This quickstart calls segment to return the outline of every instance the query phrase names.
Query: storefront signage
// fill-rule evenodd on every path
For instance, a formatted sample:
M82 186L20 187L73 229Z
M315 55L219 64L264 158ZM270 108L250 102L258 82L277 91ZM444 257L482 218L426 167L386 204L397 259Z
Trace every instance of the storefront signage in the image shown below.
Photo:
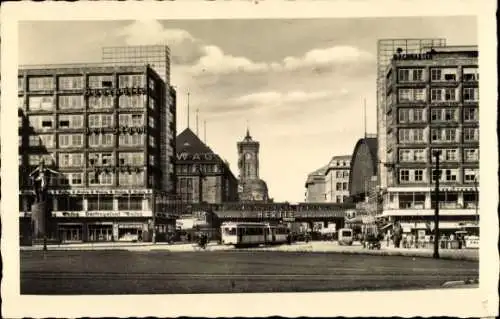
M116 189L104 189L100 188L101 189L50 189L48 190L49 194L58 195L119 195L138 194L143 195L148 194L152 194L152 189L128 189L124 190ZM30 190L31 191L23 191L22 194L31 194L34 192Z
M468 236L466 239L465 247L466 246L468 248L479 248L479 236Z
M446 187L440 187L440 191L445 191L449 192L454 191L475 191L475 188L473 187L458 187L452 186Z
M190 160L194 161L198 160L199 161L203 160L210 161L216 160L216 155L212 153L196 153L190 154L186 152L181 152L183 153L178 153L176 154L177 160L181 161L185 161Z
M117 224L118 228L127 229L142 229L143 227L143 225L141 224Z
M427 53L423 54L394 54L393 59L396 60L430 60L433 58L432 55L433 54Z
M51 213L53 217L61 218L82 217L92 217L90 218L99 217L152 217L152 211L55 211Z

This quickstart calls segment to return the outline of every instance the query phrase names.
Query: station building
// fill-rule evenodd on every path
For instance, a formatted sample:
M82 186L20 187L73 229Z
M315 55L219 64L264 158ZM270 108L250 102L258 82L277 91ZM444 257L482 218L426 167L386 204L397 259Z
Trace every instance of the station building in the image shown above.
M182 202L187 204L198 203L202 203L217 204L227 202L236 202L238 199L238 181L231 171L228 163L225 161L204 143L190 128L187 128L177 136L176 143L177 152L176 159L177 195Z
M381 214L383 205L379 190L378 179L377 136L367 134L364 138L359 139L355 146L352 156L352 163L349 176L349 200L356 205L356 215L367 216L365 215L376 216Z
M370 190L377 186L377 170L378 166L377 149L377 138L372 136L366 136L365 138L359 139L354 148L352 159L352 164L350 168L349 181L349 192L351 200L355 202L365 201L370 194Z
M385 104L378 106L385 115L386 152L380 160L387 171L383 215L399 221L406 230L426 228L425 224L433 219L435 200L434 187L435 165L434 151L440 151L440 191L439 195L440 215L440 228L451 231L459 229L463 224L476 222L478 218L479 173L479 136L478 51L476 46L458 47L449 46L433 48L418 54L406 53L404 48L396 48L385 74Z
M153 233L159 240L166 232L175 230L175 222L177 202L172 196L172 190L162 182L167 173L160 163L169 144L164 131L173 129L171 124L173 120L161 115L167 109L175 112L175 90L167 83L148 65L136 66L110 66L99 64L27 66L20 68L18 80L20 196L21 237L30 237L31 205L35 199L29 174L41 163L61 173L50 180L48 192L52 199L50 231L52 239L64 242L153 240ZM172 165L173 158L167 158Z

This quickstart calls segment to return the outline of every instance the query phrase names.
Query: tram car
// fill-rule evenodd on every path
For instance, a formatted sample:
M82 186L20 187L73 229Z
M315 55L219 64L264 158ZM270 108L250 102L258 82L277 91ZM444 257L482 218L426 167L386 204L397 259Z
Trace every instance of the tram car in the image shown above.
M254 247L262 245L272 245L283 244L287 242L289 232L287 227L283 225L270 225L267 223L245 223L231 222L221 224L221 240L223 245L233 245L236 247Z

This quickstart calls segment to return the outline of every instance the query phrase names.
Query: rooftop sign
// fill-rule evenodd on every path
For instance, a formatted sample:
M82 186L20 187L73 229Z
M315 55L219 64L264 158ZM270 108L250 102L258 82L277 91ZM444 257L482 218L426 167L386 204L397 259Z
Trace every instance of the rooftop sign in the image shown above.
M404 54L400 53L398 54L394 54L393 57L394 60L431 60L433 56L429 53L419 54Z

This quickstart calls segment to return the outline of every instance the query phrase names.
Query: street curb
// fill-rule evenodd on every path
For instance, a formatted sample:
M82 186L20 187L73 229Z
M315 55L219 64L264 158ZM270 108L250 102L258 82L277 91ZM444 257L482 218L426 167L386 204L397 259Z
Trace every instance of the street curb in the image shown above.
M120 251L141 252L153 251L157 252L162 251L173 253L180 252L200 252L198 251L209 252L268 252L291 253L311 253L334 254L359 255L392 256L398 256L418 258L432 258L433 251L415 251L375 250L359 249L361 250L338 250L320 249L309 246L302 247L286 246L292 248L280 250L270 247L230 249L210 249L209 245L206 250L201 250L190 247L187 249L176 249L174 245L149 246L145 245L135 246L127 246L107 246L81 247L49 247L48 251ZM479 261L479 256L475 255L471 256L462 254L457 255L449 252L440 252L440 259L445 260ZM20 251L41 251L43 247L35 247L21 247Z

